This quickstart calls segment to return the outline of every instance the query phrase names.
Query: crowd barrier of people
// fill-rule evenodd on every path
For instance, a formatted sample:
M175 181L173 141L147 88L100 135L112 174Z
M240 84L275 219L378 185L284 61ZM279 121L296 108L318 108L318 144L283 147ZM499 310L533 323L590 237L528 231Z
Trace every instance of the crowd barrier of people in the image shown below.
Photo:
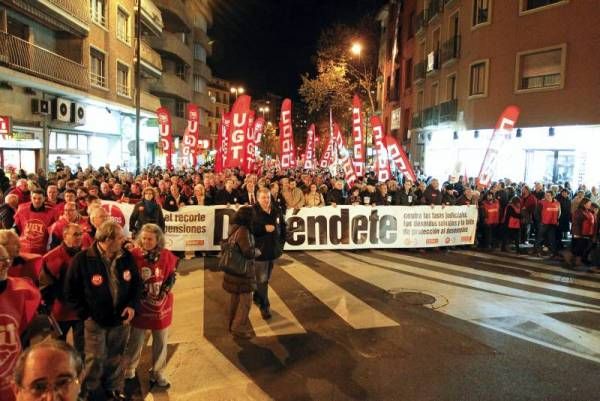
M587 271L597 262L598 214L600 195L595 188L580 187L574 193L568 183L546 186L536 182L532 189L527 184L501 180L484 190L476 190L473 181L459 177L441 184L437 179L420 178L418 182L396 179L378 183L373 171L348 187L341 174L333 174L327 169L309 172L301 169L282 171L270 170L247 175L237 169L216 173L207 168L166 171L152 166L137 175L107 166L73 170L61 165L53 172L0 171L1 206L0 211L0 328L15 335L5 344L13 361L0 370L0 399L8 401L58 391L67 399L79 396L89 400L124 399L123 381L135 378L147 330L152 334L152 365L148 380L153 389L168 389L170 384L165 374L168 329L171 324L174 302L172 293L179 257L165 247L163 210L176 211L187 205L239 205L230 227L230 241L236 242L243 265L224 270L223 288L231 295L228 313L229 329L234 336L245 339L253 335L247 316L254 300L265 320L271 317L267 285L276 259L281 256L286 237L285 212L289 209L342 205L403 206L426 205L474 205L479 211L476 246L482 249L521 253L531 249L534 254L562 260L567 268ZM126 237L122 226L110 218L110 211L101 204L102 199L135 205L129 223L130 237ZM40 378L30 376L28 367L35 358L51 368L51 361L62 361L59 369L39 369ZM38 342L44 329L55 339ZM70 331L72 346L64 343ZM570 251L564 251L570 239Z

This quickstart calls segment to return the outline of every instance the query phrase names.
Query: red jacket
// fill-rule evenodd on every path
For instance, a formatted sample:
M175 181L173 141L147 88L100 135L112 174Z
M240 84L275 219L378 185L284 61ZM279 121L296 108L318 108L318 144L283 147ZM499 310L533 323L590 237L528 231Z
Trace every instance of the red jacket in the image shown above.
M8 276L26 278L37 285L39 276L42 266L42 256L38 254L22 253L22 252L13 260L13 264L8 268Z
M15 215L15 224L20 235L21 251L28 253L34 253L42 255L46 253L47 249L49 234L49 229L56 219L53 211L44 206L39 210L34 210L32 206L20 208Z
M500 220L500 202L496 199L492 201L485 200L482 204L483 213L484 219L484 225L495 225L499 224Z
M525 215L525 213L530 221L536 209L537 205L537 199L534 195L530 194L529 196L525 198L521 197L521 212L524 216Z
M56 221L49 229L50 239L50 245L52 248L60 244L63 240L63 233L65 228L70 222L63 216ZM81 217L77 223L82 229L84 233L90 231L89 225L89 221L85 217Z
M170 276L175 274L178 259L168 250L162 249L159 256L156 260L150 259L144 256L143 251L139 248L135 248L132 253L134 259L144 286L143 295L136 309L135 316L131 323L134 328L157 330L163 329L171 325L173 310L173 293L168 291L166 297L160 298L161 288Z
M558 221L560 213L560 203L554 200L550 202L546 201L547 200L543 200L539 202L540 205L541 223L545 225L558 225Z
M69 254L63 243L46 254L43 258L43 265L40 277L40 284L46 305L52 305L51 313L57 321L66 321L79 319L75 311L65 304L64 300L63 287L65 277L73 256Z

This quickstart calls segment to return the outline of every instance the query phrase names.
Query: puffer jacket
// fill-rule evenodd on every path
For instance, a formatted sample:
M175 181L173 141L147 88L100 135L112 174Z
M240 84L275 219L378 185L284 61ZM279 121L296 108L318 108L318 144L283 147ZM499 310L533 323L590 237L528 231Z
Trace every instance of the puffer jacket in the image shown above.
M253 263L248 263L249 268L248 268L245 275L235 275L224 271L224 275L222 287L226 292L234 294L247 293L254 291L256 287L255 271ZM247 226L232 225L230 229L230 235L234 235L236 243L239 247L244 258L249 259L253 259L261 253L255 246L254 237Z

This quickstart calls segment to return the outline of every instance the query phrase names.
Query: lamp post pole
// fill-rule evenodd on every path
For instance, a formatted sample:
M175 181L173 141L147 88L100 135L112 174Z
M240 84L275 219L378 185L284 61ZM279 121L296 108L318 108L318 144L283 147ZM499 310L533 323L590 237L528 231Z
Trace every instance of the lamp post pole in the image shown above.
M138 5L136 13L136 53L135 76L135 87L136 95L135 93L136 115L136 134L135 138L136 150L136 175L140 175L141 169L140 154L141 149L140 136L140 112L141 92L140 88L141 74L140 64L141 60L141 0L137 0Z

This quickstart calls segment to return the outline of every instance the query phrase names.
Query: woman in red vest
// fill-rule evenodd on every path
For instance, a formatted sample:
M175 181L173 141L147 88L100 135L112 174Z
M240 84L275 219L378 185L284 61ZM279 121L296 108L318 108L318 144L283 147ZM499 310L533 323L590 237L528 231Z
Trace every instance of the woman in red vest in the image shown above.
M519 197L515 195L505 209L503 221L504 233L502 243L501 251L506 252L508 251L507 246L509 240L514 243L516 252L520 254L520 243L521 221L521 201Z
M572 257L567 258L567 262L571 268L580 271L587 271L589 268L583 264L588 253L591 247L592 241L597 229L597 225L596 218L592 210L592 201L588 198L583 198L579 205L573 214L572 227Z
M125 379L131 379L135 377L135 371L139 362L144 340L145 330L152 330L152 369L150 373L150 385L165 389L171 386L163 374L166 366L168 329L172 322L173 308L173 295L171 290L175 281L175 273L178 261L177 257L165 248L165 241L164 234L159 226L155 224L149 223L142 226L138 236L138 247L131 251L144 284L143 296L136 310L135 316L131 323L132 327L126 353L128 363L125 372Z
M560 203L554 199L554 195L552 191L546 191L544 195L544 199L538 202L539 216L540 224L538 228L535 246L535 250L538 255L545 240L547 245L551 249L553 257L557 257L556 234L559 222L561 211Z
M494 247L498 238L497 232L500 219L500 203L495 197L493 192L488 191L485 200L482 202L480 210L482 220L483 240L483 249L489 249Z

